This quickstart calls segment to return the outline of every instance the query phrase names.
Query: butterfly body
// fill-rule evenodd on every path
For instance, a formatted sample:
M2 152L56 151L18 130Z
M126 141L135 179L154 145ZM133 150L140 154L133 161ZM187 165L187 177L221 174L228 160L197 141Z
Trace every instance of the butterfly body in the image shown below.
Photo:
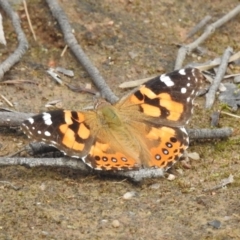
M78 112L66 110L58 110L41 114L24 121L22 127L25 133L30 137L38 141L42 141L54 146L62 151L68 156L80 158L88 165L93 168L99 170L128 170L144 168L162 168L166 169L172 166L179 158L188 146L188 136L184 126L188 121L192 113L193 101L197 94L203 77L197 69L187 68L157 77L151 80L119 101L114 105L107 103L96 105L95 110Z

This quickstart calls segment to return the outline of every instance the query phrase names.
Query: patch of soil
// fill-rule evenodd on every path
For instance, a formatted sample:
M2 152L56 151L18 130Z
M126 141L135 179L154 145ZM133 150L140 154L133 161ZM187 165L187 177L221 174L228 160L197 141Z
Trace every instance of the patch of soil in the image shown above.
M202 159L198 161L191 161L192 169L186 170L173 181L162 179L148 179L137 185L121 179L105 178L94 175L83 175L79 172L68 169L42 167L31 169L20 166L0 167L0 180L8 181L11 185L0 181L0 239L165 239L240 239L240 175L239 132L236 131L234 137L220 141L193 142L189 149L190 152L198 152ZM211 15L215 21L239 4L238 0L222 1L171 1L167 0L137 1L122 0L82 1L70 1L62 0L61 4L74 28L76 36L85 51L104 77L111 88L119 97L127 92L118 89L118 85L127 80L140 79L172 70L177 52L177 45L183 41L186 33L206 15ZM84 106L91 105L94 97L85 93L75 93L53 81L46 73L49 66L61 66L74 71L75 77L63 79L73 85L83 86L91 84L91 80L68 49L63 57L59 57L65 45L60 31L44 1L36 0L28 2L29 12L37 37L36 43L32 38L22 6L15 6L21 18L23 28L30 43L30 49L20 62L6 75L5 79L18 79L33 80L35 84L0 85L0 92L14 104L14 110L37 113L46 110L45 105L48 101L60 99L64 108L79 110ZM228 45L239 51L240 20L239 16L216 31L203 46L207 49L205 56L200 56L196 53L189 55L186 62L202 62L220 55ZM15 129L0 129L0 155L4 156L17 151L30 141ZM198 99L196 108L189 127L194 128L208 128L211 111L204 110L204 99ZM1 50L1 61L16 48L16 38L10 23L3 14L5 32L9 47ZM202 191L216 185L231 173L236 181L228 187L214 191ZM221 126L228 126L239 129L239 121L226 116L220 119ZM127 201L122 198L125 192L134 191L136 195ZM215 229L207 223L218 219L221 223L220 229ZM5 101L0 100L1 107L8 107ZM216 103L213 110L217 110L221 107ZM17 190L12 185L17 186Z

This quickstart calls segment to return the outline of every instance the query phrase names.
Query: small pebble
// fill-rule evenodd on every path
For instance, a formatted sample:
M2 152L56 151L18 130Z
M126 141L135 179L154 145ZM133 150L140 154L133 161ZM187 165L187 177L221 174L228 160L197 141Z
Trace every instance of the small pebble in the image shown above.
M127 192L123 195L123 199L128 200L134 197L135 195L136 197L136 192L132 191L128 192Z
M240 83L240 76L235 76L234 79L234 83L238 83L236 84Z
M171 181L175 180L176 176L172 174L168 174L170 175L166 178L170 181Z
M218 220L214 220L210 222L208 222L208 226L209 225L217 229L219 229L221 226L221 222Z
M120 226L120 222L117 220L113 220L112 222L112 226L116 228L118 228Z
M183 169L179 168L180 169L176 169L176 171L179 175L183 176L184 174L184 173Z
M44 183L42 183L39 187L40 190L44 191L46 188L46 184Z
M188 157L192 159L193 160L199 160L200 158L199 154L195 152L191 152L193 153L188 153Z
M154 189L159 189L160 187L160 183L155 183L149 186L151 187L149 188Z
M56 71L61 73L65 75L70 77L74 77L74 72L71 70L66 69L61 67L56 67L55 71L56 69Z
M139 54L137 52L131 51L128 53L131 58L132 59L136 59L134 58L138 57Z
M225 92L227 89L224 84L220 83L219 88L218 88L220 92Z

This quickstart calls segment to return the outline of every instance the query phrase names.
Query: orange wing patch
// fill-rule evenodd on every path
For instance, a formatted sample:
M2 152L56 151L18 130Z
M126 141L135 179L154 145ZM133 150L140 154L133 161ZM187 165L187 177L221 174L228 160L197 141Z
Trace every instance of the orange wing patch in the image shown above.
M183 113L184 109L184 107L182 103L174 101L171 96L167 93L162 93L157 96L160 100L160 105L161 107L165 107L169 111L169 115L167 117L168 120L173 121L178 121Z
M62 139L62 144L66 147L75 151L83 151L83 150L85 146L84 141L86 141L90 136L90 131L88 127L84 124L85 117L83 113L67 111L65 109L64 114L65 112L64 118L65 122L66 123L59 126L59 130L62 134L63 138Z
M173 100L170 94L166 93L155 94L153 91L145 86L143 86L136 92L131 96L130 97L130 102L134 104L137 104L141 106L141 111L148 116L153 117L160 117L162 114L161 108L167 109L168 113L167 117L165 118L171 121L178 121L183 113L184 109L184 107L182 103Z

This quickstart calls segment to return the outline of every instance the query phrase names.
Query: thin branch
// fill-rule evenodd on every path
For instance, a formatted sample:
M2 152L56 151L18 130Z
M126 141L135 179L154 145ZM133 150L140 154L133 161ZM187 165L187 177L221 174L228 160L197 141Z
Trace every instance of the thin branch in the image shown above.
M240 13L240 5L238 5L238 6L221 18L212 24L206 27L206 28L203 34L197 39L193 42L187 45L183 45L178 51L178 55L176 61L174 70L175 69L180 69L187 54L191 52L202 43L210 36L214 33L216 29L223 25L227 22L232 19L238 14Z
M30 117L34 115L34 114L29 113L11 112L0 112L0 127L16 127L20 126L23 121Z
M219 66L221 62L221 58L219 57L220 58L215 58L215 59L206 63L197 63L193 65L193 64L186 65L189 67L195 67L202 71L208 70L213 68ZM239 51L235 53L229 58L228 64L229 63L233 62L239 59L240 57L240 51ZM226 78L226 77L227 76L223 77Z
M13 158L9 157L0 157L0 166L7 166L22 165L32 167L46 166L57 167L68 167L72 169L77 169L81 171L81 170L85 172L90 172L90 168L80 160L73 159L69 158L25 158L17 157Z
M232 48L228 47L225 51L222 58L221 63L218 68L216 76L212 84L209 89L208 93L206 95L206 102L205 107L208 109L210 109L214 103L215 99L215 95L217 90L218 90L220 83L224 76L226 71L229 59L232 54L233 50Z
M212 17L208 15L202 19L193 29L191 29L187 35L186 39L192 37L194 35L209 22L212 18Z
M230 113L223 111L221 111L220 114L224 114L235 118L240 118L240 116Z
M84 173L84 174L88 174L94 172L101 175L119 177L123 177L130 178L136 181L140 181L145 178L161 177L164 175L164 171L161 169L142 169L135 171L101 171L93 170L80 160L69 158L16 158L0 157L0 166L8 166L21 165L31 167L47 166L56 167L69 167L69 168L78 170Z
M0 6L5 12L11 20L14 28L17 35L18 41L18 46L16 50L4 61L0 64L0 79L2 79L5 73L15 64L20 60L27 50L28 48L28 43L25 35L21 27L19 18L16 12L13 11L10 4L9 5L8 1L0 1Z
M93 65L88 57L84 52L80 45L78 43L72 31L72 27L70 25L66 15L65 14L62 8L61 8L56 0L46 0L53 15L57 20L62 30L64 37L65 41L75 56L85 69L88 73L99 90L104 98L105 98L111 103L115 103L118 99L114 94L106 83L104 79L99 72L97 68Z
M220 184L217 185L211 188L208 188L203 190L204 192L213 191L226 187L226 185L230 184L234 182L234 178L232 174L230 174L229 177L221 180Z

